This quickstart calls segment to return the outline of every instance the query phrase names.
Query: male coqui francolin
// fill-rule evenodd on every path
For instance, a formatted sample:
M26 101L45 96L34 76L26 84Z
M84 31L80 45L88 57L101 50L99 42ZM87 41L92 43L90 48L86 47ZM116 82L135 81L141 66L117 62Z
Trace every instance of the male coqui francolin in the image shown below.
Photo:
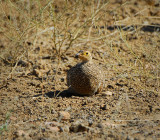
M70 69L67 73L67 84L69 88L68 91L76 95L83 95L90 96L96 94L94 93L99 93L101 92L103 87L104 87L104 78L103 74L102 69L99 68L92 60L92 56L90 52L88 51L84 51L80 50L76 55L76 58L79 58L81 61L81 63L79 63L71 68Z

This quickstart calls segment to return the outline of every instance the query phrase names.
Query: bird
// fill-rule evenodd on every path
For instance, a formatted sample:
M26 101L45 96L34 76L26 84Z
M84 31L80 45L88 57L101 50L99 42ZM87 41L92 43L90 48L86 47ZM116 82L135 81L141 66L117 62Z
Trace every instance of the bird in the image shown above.
M69 88L68 89L69 92L74 94L76 95L87 96L91 96L93 95L101 92L104 86L104 74L101 68L93 62L91 53L88 51L80 50L75 56L75 58L77 58L81 60L81 62L70 68L67 73L67 84Z

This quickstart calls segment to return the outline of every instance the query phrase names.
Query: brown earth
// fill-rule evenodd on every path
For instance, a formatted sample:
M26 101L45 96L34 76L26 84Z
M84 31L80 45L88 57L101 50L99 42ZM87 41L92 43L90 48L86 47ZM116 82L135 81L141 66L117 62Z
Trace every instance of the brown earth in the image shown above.
M126 2L124 0L102 1L100 3L92 1L61 1L56 2L50 1L29 1L2 1L0 3L0 24L1 22L0 32L0 134L1 139L37 139L41 140L58 139L133 139L152 139L156 140L160 139L160 18L159 1L133 0ZM77 52L83 49L91 51L93 55L93 60L103 68L105 75L105 86L102 93L89 97L84 97L74 96L67 92L66 77L66 71L78 62L74 57Z

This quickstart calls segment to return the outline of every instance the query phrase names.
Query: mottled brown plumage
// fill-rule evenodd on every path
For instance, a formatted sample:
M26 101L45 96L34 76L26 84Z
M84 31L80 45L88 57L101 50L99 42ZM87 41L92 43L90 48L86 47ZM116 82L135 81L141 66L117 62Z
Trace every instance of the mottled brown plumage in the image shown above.
M69 91L75 94L81 95L85 95L90 96L96 93L97 93L101 92L104 85L104 79L102 70L92 61L92 57L90 52L86 51L81 51L75 56L77 57L83 62L79 63L71 68L67 73L67 84L69 88Z

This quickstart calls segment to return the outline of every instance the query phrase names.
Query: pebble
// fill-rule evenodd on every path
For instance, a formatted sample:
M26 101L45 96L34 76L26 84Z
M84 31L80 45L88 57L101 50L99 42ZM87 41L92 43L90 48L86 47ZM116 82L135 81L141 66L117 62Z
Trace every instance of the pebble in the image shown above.
M59 132L60 132L60 124L58 122L52 121L54 122L45 122L45 124L46 128L50 130L50 131Z
M116 128L120 127L121 125L125 125L125 123L121 124L116 123L112 122L108 122L110 121L102 123L102 125L103 127Z
M89 131L89 128L88 127L81 124L72 124L69 129L70 129L70 132L75 132L73 133L82 132Z
M114 94L112 92L108 91L104 92L106 93L102 93L102 96L112 96Z
M48 127L49 130L56 132L60 132L60 128L56 126L52 127Z
M69 113L65 111L60 111L59 114L60 119L65 120L70 120L71 117Z

